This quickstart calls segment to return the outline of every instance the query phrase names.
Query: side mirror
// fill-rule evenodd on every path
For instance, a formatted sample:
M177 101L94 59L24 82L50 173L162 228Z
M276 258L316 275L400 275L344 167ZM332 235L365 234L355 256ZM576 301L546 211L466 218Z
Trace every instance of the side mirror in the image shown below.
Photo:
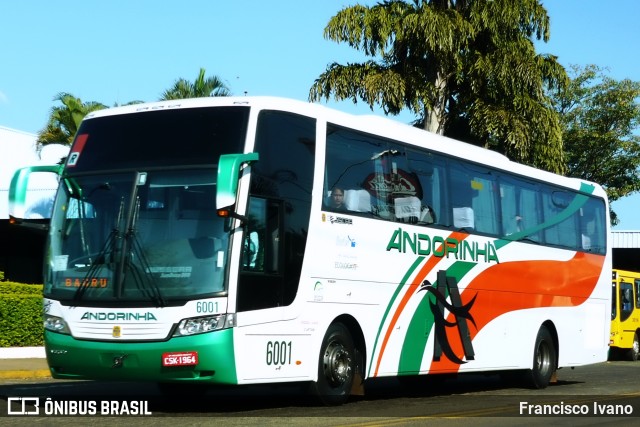
M11 181L9 189L9 203L8 207L10 217L14 218L14 220L20 220L26 218L28 206L28 197L29 191L28 186L30 177L35 173L52 173L56 175L56 178L62 173L63 165L45 165L43 166L34 166L18 169L14 174ZM58 182L51 190L54 192Z
M219 210L226 210L231 211L230 207L234 205L237 197L237 191L239 175L242 166L246 164L250 164L260 159L258 153L247 153L245 154L225 154L220 156L218 167L216 191L216 208Z

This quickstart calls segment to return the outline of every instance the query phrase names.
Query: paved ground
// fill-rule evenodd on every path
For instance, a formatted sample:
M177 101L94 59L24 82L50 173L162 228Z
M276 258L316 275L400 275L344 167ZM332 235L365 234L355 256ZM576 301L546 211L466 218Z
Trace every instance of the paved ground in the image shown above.
M39 378L47 378L51 376L47 364L43 347L22 347L20 348L0 348L0 382L4 379Z

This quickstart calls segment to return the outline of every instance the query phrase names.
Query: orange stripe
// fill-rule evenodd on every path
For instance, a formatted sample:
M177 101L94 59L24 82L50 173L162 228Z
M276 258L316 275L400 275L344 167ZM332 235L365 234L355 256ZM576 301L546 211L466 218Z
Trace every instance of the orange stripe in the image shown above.
M517 261L498 264L480 273L464 290L461 296L463 306L478 294L471 313L475 322L475 327L470 324L469 333L472 340L482 328L499 316L508 312L530 308L551 307L575 307L585 302L595 289L605 260L604 256L589 254L578 252L570 261ZM457 372L461 366L443 357L438 361L431 361L430 371L449 372ZM457 328L447 328L447 338L452 349L458 357L462 358L464 353ZM455 322L453 316L449 314L447 321Z
M417 287L421 285L424 279L431 271L443 258L431 255L425 264L414 278L414 283L410 284L392 317L380 347L380 348L373 377L377 377L380 364L391 334L400 316L411 297L414 293ZM463 233L453 232L445 239L454 238L460 241L464 240L468 235ZM436 250L438 252L442 250L442 244L440 244Z

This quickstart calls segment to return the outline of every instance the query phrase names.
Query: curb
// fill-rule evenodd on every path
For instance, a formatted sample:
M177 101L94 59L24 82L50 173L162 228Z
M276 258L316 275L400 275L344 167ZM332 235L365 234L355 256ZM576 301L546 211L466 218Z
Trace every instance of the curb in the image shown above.
M48 368L46 370L46 356L44 347L5 347L0 349L0 380L40 379L48 378L52 378L51 374ZM31 370L23 368L31 366Z
M18 370L4 371L0 371L0 379L14 379L12 380L23 379L52 378L51 374L49 370L40 369L38 370Z

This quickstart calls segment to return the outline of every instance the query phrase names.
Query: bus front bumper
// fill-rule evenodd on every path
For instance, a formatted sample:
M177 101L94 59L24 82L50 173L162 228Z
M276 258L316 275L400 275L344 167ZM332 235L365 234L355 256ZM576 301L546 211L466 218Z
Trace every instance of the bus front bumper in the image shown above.
M188 382L226 384L237 384L237 379L234 359L233 328L197 335L173 338L162 342L131 342L78 340L69 335L45 331L45 348L47 360L53 379L75 379L172 382ZM179 354L197 355L197 364L170 364L165 362L177 360L173 356Z

